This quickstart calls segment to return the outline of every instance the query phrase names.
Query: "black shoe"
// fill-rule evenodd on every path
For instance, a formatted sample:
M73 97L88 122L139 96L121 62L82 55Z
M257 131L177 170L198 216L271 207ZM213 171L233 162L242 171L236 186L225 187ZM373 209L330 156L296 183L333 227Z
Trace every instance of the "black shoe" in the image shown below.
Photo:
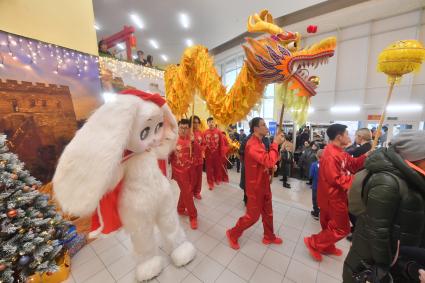
M278 180L280 181L284 181L284 179L282 178L280 179Z
M319 220L319 213L315 212L316 211L311 211L311 215L313 219L318 220Z
M347 237L346 236L347 241L352 242L353 236L354 235L350 233Z
M282 185L286 188L291 188L290 184L286 183L285 183Z
M306 184L311 186L313 184L311 182L307 182Z

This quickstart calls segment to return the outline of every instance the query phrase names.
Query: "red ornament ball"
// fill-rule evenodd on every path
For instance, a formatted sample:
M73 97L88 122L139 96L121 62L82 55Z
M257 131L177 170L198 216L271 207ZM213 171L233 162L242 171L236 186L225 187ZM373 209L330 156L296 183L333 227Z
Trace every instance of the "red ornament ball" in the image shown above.
M53 273L49 271L50 272L45 273L49 276L51 276Z
M317 26L315 25L309 25L307 28L307 32L310 33L316 33L317 31Z
M6 265L4 264L0 264L0 272L5 270L6 269Z
M11 210L7 212L7 216L10 218L13 218L17 216L17 211L13 209L14 210Z

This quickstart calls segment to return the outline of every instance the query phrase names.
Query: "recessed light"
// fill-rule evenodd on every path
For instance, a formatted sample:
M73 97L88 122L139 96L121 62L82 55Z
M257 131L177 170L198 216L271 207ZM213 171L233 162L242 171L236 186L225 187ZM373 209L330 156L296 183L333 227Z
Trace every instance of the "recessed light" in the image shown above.
M192 39L186 39L186 45L189 47L193 46L193 42Z
M119 43L116 45L119 49L124 50L125 48L124 44L120 43Z
M190 20L188 15L184 13L180 13L179 16L179 20L183 28L188 29L190 25Z
M96 30L100 30L100 26L99 25L95 23L94 26L94 27Z
M129 15L131 16L130 17L134 23L139 29L143 29L144 27L144 25L142 21L138 15L134 13L133 13Z
M168 57L166 55L162 54L161 57L163 60L167 62L168 61Z
M159 46L157 41L153 39L150 39L149 42L151 46L155 49L159 49Z
M413 112L422 111L423 107L422 105L418 104L409 104L405 105L391 105L387 106L387 111L390 112Z

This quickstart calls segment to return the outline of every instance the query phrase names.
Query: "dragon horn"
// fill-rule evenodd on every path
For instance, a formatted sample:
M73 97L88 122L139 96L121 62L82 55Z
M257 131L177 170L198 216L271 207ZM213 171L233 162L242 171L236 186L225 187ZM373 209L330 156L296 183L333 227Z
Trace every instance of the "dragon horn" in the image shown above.
M271 14L266 10L262 10L259 16L256 12L254 15L249 16L247 26L247 30L250 32L264 32L275 35L283 32L283 30L279 27L273 23L273 18ZM253 22L254 19L254 24Z

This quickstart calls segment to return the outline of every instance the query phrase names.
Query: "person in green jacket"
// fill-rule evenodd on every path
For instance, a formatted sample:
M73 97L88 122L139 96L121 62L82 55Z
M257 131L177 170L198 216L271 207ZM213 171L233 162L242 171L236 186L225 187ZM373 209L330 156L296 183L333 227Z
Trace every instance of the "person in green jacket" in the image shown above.
M425 131L404 131L392 139L389 148L382 148L373 153L366 161L365 167L369 172L363 183L363 199L366 209L358 218L351 248L344 262L343 283L358 282L366 282L366 277L369 282L392 282L391 276L395 282L419 282L419 274L423 273L423 267L419 267L416 278L410 279L403 275L405 267L399 265L403 260L403 249L407 247L420 250L425 249ZM371 281L374 276L375 281Z

